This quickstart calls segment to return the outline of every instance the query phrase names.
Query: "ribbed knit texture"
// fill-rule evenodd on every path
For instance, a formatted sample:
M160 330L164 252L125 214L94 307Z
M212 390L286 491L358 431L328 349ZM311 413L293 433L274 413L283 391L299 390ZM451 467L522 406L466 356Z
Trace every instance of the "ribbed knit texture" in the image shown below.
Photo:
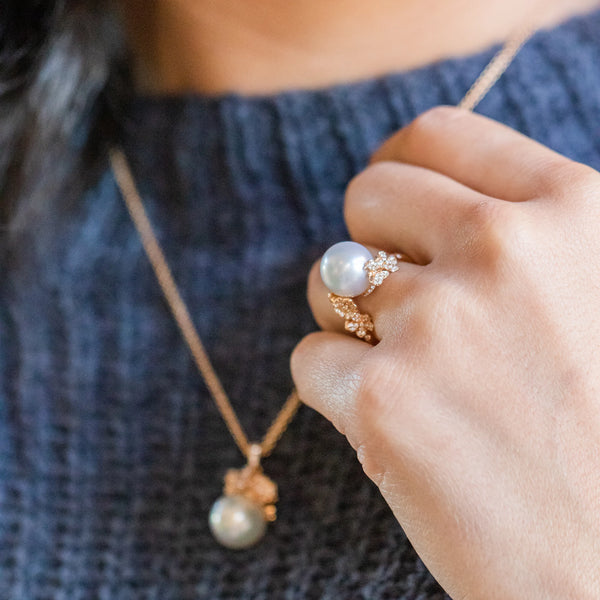
M0 299L0 594L1 600L174 600L215 599L441 600L445 595L419 560L374 485L366 479L348 443L320 416L304 407L264 468L280 485L279 517L260 546L239 553L222 549L208 533L207 513L220 492L224 470L243 463L194 366L160 292L109 170L79 204L65 213L52 251L24 257L2 276ZM388 136L430 106L457 103L492 55L492 50L474 56L343 86L250 98L233 95L218 97L139 98L128 112L124 145L161 242L210 356L251 438L260 438L291 388L288 355L302 336L315 328L304 295L309 267L329 245L346 237L342 216L343 192L350 179L366 165L370 153ZM600 168L600 12L536 35L478 109L570 157Z

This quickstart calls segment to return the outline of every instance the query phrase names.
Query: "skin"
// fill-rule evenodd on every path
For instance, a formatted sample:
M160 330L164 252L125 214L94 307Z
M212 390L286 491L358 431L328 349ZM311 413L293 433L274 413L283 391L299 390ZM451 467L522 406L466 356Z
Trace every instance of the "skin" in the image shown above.
M355 449L367 475L373 479L429 569L454 599L588 599L600 597L600 401L600 364L596 355L600 345L600 236L600 173L563 157L493 121L453 108L438 108L428 112L385 142L368 167L348 184L344 214L352 239L373 247L408 253L415 262L406 263L369 297L358 300L361 310L372 314L379 343L371 346L343 332L341 320L333 313L315 266L309 276L308 297L317 321L325 329L302 340L291 357L292 374L303 400L330 419ZM258 8L244 0L213 2L206 0L123 0L122 6L135 52L138 84L146 92L265 93L293 87L315 87L423 64L444 56L471 52L506 37L531 12L534 2L458 0L361 1L334 2L267 0ZM537 22L546 25L596 4L589 1L546 0Z
M600 597L600 401L600 316L600 241L597 224L600 219L600 173L571 161L493 121L458 109L443 107L428 112L391 138L374 156L372 164L348 185L344 212L352 239L368 245L408 253L417 263L406 263L369 297L357 299L360 309L372 314L379 343L375 347L341 332L341 320L333 314L315 264L309 280L309 299L317 321L328 331L311 334L300 343L292 357L292 372L302 399L330 419L356 450L365 472L376 483L423 560L452 598L521 599L588 599Z
M205 94L229 93L260 94L295 88L310 88L355 80L391 71L416 67L447 56L473 53L505 39L517 28L530 19L539 27L551 25L593 5L599 0L368 0L263 0L252 2L244 0L119 0L135 52L138 87L147 93L201 92Z

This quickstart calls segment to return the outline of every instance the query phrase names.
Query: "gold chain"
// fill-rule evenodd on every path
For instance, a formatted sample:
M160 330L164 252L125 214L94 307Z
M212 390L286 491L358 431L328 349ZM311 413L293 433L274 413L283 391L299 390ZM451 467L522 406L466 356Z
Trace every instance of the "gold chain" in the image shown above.
M466 110L472 111L494 85L506 70L520 50L533 34L535 30L531 25L526 25L509 38L504 45L485 68L460 102L457 106Z
M162 290L180 330L190 350L194 360L209 389L226 425L243 455L250 461L251 448L257 446L249 441L214 369L176 285L171 271L160 247L135 184L131 171L123 152L113 148L110 152L110 161L120 190ZM294 388L259 445L262 458L269 455L293 418L301 402Z
M249 441L214 369L176 285L171 271L154 233L124 153L118 149L111 149L109 153L110 162L118 185L132 219L138 231L144 248L172 313L202 376L228 429L240 450L249 461L256 459L255 452L259 449L261 458L269 455L295 415L301 403L296 389L293 390L270 426L260 444L254 444ZM458 105L461 108L472 111L502 75L534 31L530 26L517 31L493 58Z

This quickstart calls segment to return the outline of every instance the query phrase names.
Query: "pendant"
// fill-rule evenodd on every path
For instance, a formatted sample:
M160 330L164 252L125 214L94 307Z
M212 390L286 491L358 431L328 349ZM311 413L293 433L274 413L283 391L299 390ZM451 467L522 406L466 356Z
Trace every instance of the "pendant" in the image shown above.
M276 520L276 503L278 499L277 485L263 473L260 463L261 447L254 443L250 448L248 464L241 469L229 469L225 475L224 486L224 494L213 504L209 516L209 526L216 540L224 546L231 549L246 549L256 544L264 537L268 523Z

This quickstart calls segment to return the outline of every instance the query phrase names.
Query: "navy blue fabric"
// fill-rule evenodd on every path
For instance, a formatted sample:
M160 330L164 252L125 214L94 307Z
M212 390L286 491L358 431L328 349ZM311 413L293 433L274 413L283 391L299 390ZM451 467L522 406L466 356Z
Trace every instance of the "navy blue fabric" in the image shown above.
M279 517L260 546L241 553L218 547L208 531L207 512L220 491L224 470L243 463L193 364L161 294L109 170L75 207L65 211L51 251L25 254L2 276L0 301L0 599L24 600L361 599L439 600L447 598L415 554L374 485L366 479L348 443L320 416L304 407L264 467L280 486ZM219 375L252 439L261 436L292 387L287 357L299 338L315 328L304 295L309 267L329 245L346 237L342 216L343 192L350 179L366 165L369 155L388 136L430 106L457 103L493 54L492 49L477 55L345 85L259 97L225 96L140 97L128 108L123 142L161 243ZM600 12L537 34L477 109L577 160L600 168Z

